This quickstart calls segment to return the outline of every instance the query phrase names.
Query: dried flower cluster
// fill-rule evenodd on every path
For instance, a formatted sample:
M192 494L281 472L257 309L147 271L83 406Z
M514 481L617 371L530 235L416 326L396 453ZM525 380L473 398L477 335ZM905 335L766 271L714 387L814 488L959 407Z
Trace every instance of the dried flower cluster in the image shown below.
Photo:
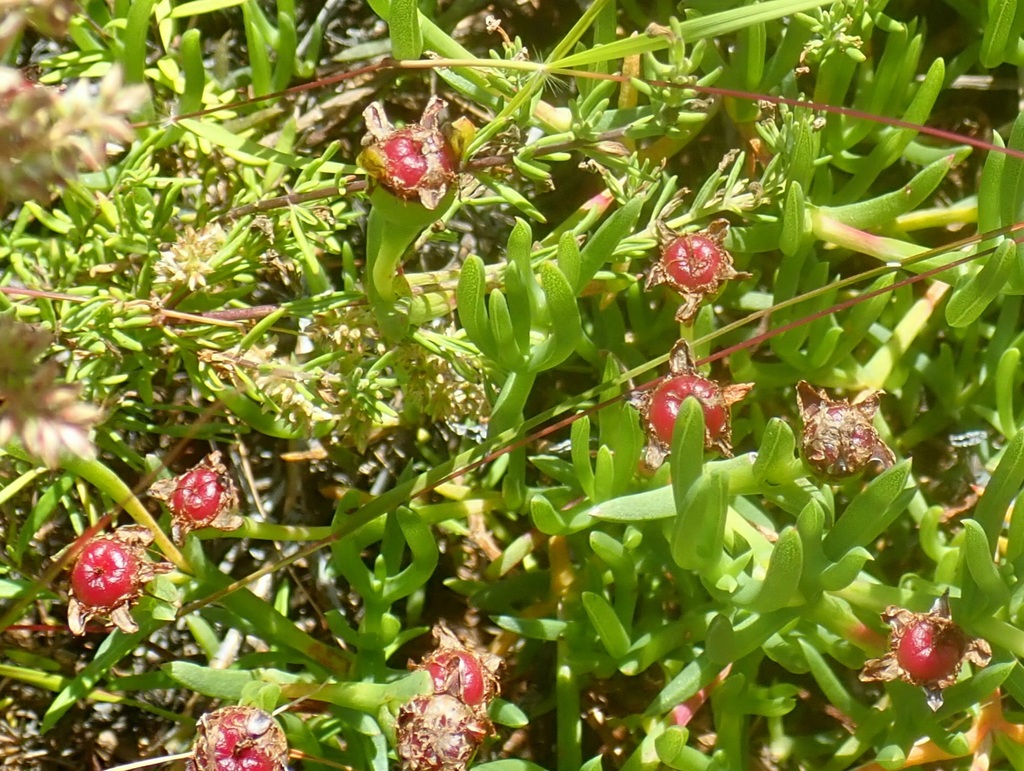
M15 69L0 67L0 206L7 202L35 199L48 200L51 186L59 186L83 168L96 170L106 163L108 145L115 142L125 143L133 139L133 132L125 117L141 105L147 95L144 87L124 87L119 69L110 70L95 90L87 81L80 81L64 91L35 84Z
M0 349L6 353L0 363L0 446L6 445L12 438L18 438L27 451L37 456L50 468L56 468L63 453L91 459L96 452L88 432L100 417L99 409L79 400L79 386L56 383L59 367L56 362L36 363L52 342L49 333L17 321L8 316L0 316Z
M130 614L130 608L141 595L145 585L159 574L168 572L174 568L169 562L151 562L146 555L146 549L155 538L148 529L138 526L124 526L109 534L95 537L85 545L71 568L68 614L68 626L74 635L84 634L86 622L92 617L108 617L113 624L126 633L138 631L138 625Z
M308 427L318 422L331 420L335 417L325 409L328 379L321 369L307 371L289 361L276 357L276 348L272 343L264 346L251 346L243 351L237 347L223 352L206 350L200 351L199 358L214 369L219 377L230 381L235 387L244 392L255 388L280 415L293 424Z
M431 421L459 421L470 417L480 421L488 414L489 407L483 386L478 380L469 378L480 374L470 369L476 362L465 356L460 363L465 365L461 372L447 359L429 351L416 343L403 343L396 350L396 366L406 373L401 394L404 407L408 410L426 415Z
M156 277L162 282L178 286L185 286L191 291L203 288L207 285L207 276L214 268L212 260L226 240L225 232L217 223L205 227L198 231L190 226L186 227L175 243L162 250L160 259L155 266Z
M197 723L197 732L191 758L185 763L186 771L284 771L287 766L289 751L286 737L279 724L266 711L250 706L228 706L203 715Z
M415 698L401 708L397 722L397 752L405 771L464 771L481 744L494 730L486 710L499 689L497 675L502 662L498 657L469 649L442 623L434 628L433 634L438 643L438 648L419 663L410 662L410 669L429 671L435 689L432 695Z
M42 35L48 37L61 37L65 34L69 21L78 8L77 0L0 0L0 56L8 52L27 26L32 26Z
M891 605L882 614L882 620L891 627L888 652L882 657L866 661L859 678L865 682L900 680L924 688L928 705L934 712L943 705L942 691L956 682L962 665L966 662L980 668L987 666L991 659L991 650L987 641L969 637L951 618L947 594L938 599L928 613L916 613Z

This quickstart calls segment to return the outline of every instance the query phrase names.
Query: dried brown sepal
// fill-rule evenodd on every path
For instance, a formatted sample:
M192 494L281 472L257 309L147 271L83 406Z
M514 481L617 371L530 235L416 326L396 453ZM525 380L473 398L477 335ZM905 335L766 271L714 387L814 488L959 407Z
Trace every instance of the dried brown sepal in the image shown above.
M412 670L426 670L431 674L435 694L446 694L456 697L472 708L486 713L487 706L500 692L498 673L503 665L503 659L488 652L466 646L447 626L443 621L433 628L432 632L438 647L419 662L410 661L408 667Z
M149 560L146 554L147 547L153 542L154 536L147 528L139 526L122 526L112 533L91 539L84 547L71 567L72 574L69 592L68 617L69 628L74 635L83 635L89 619L106 617L122 631L129 634L138 631L139 627L130 613L131 607L141 595L146 584L158 575L172 571L174 567L171 563L163 561L155 562ZM118 591L110 601L101 601L85 596L86 587L80 585L76 590L76 582L82 580L79 571L83 566L83 560L88 560L92 547L104 543L111 543L119 547L119 551L134 561L134 570L124 591Z
M889 606L881 615L882 620L890 626L889 650L884 656L866 661L859 677L862 682L887 682L899 680L924 688L927 704L934 712L943 705L942 691L956 682L960 671L965 662L979 668L987 666L991 659L991 648L985 640L968 636L951 618L947 593L938 599L928 613L917 613L895 606Z
M176 544L182 544L186 535L196 529L211 528L223 531L232 531L243 525L243 519L238 513L239 499L237 489L221 459L220 451L213 451L189 471L176 477L155 482L148 491L150 496L166 503L172 517L172 537ZM212 475L210 487L216 487L216 496L211 500L190 501L182 497L186 491L183 486L195 478L197 473L207 472Z
M687 325L691 325L701 305L706 298L717 293L724 282L733 279L750 277L750 273L735 271L732 256L723 246L728 230L728 221L721 219L713 221L705 231L691 234L681 235L669 230L661 220L657 224L661 253L658 261L652 264L646 276L645 289L649 290L655 286L665 284L678 294L683 302L675 316L676 320Z
M397 718L397 753L404 771L464 771L483 741L493 733L493 726L485 714L448 693L414 698L402 707Z
M357 158L357 164L367 171L372 181L382 186L398 197L407 200L418 199L427 210L436 209L450 188L456 181L461 151L471 131L467 122L456 121L452 126L452 133L450 137L439 128L439 116L448 103L433 95L426 106L419 122L396 130L380 102L373 102L363 111L367 132L362 141L364 148Z
M201 716L198 722L192 757L186 761L186 771L284 771L287 765L289 750L284 732L272 716L263 710L248 706L229 706Z
M816 389L804 380L797 384L798 405L803 425L802 438L802 455L809 466L818 473L832 479L846 478L861 472L871 463L879 463L883 469L891 467L895 462L894 454L881 438L872 423L879 406L879 391L868 391L852 401L832 399L824 390Z
M688 343L683 339L674 344L669 361L670 373L656 388L635 392L629 399L630 403L639 410L647 438L645 449L645 463L651 470L661 465L669 453L672 426L682 400L677 398L683 393L695 396L702 404L705 426L705 449L718 451L723 457L732 457L732 446L730 407L745 397L753 387L754 383L744 383L723 385L700 375Z

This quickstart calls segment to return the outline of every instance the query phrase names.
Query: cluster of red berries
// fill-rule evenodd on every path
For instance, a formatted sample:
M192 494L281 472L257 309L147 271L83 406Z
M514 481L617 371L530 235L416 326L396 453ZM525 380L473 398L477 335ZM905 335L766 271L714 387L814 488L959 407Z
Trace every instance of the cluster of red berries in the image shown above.
M842 479L861 472L873 462L886 469L895 463L894 455L871 424L878 407L878 391L872 391L851 402L833 399L804 381L799 381L797 388L798 405L803 425L801 448L806 463L816 472L830 479ZM668 453L676 421L683 402L690 396L701 404L705 426L705 449L714 450L727 457L732 455L729 407L745 397L754 384L750 383L722 385L701 375L698 371L688 344L681 340L673 348L670 358L670 374L652 389L634 393L630 400L640 411L647 438L645 461L649 468L658 468Z
M397 753L405 771L464 771L483 741L493 733L493 726L487 714L489 704L500 690L497 675L502 662L498 657L469 649L442 622L432 630L439 646L420 663L410 662L410 669L427 671L433 681L433 694L414 698L400 709L397 720Z
M831 399L826 393L801 380L797 387L798 404L803 424L802 455L810 467L827 478L840 479L859 473L874 461L888 468L896 460L871 423L878 408L878 392L873 391L852 402ZM636 393L631 400L640 410L648 439L645 457L648 467L655 468L662 463L668 451L679 410L687 397L696 397L703 409L705 424L705 448L729 457L732 453L729 408L748 393L754 384L721 385L699 374L687 344L681 340L673 349L670 360L670 374L653 391ZM660 259L649 268L645 289L664 283L681 296L683 303L675 316L681 323L691 324L701 304L707 297L716 293L725 281L751 275L736 271L730 254L722 247L729 227L726 220L716 220L704 232L679 236L658 222L658 237L663 247Z
M71 567L68 614L69 629L76 635L84 634L87 621L95 617L107 618L123 632L132 633L139 629L129 610L142 594L145 585L158 575L174 569L171 564L163 561L152 562L145 553L154 540L153 533L141 526L124 526L109 534L97 536L87 542ZM178 477L158 482L149 491L153 497L166 502L172 517L172 535L179 545L189 531L204 527L231 530L241 526L242 520L235 512L238 500L236 491L218 452L213 452L193 469Z

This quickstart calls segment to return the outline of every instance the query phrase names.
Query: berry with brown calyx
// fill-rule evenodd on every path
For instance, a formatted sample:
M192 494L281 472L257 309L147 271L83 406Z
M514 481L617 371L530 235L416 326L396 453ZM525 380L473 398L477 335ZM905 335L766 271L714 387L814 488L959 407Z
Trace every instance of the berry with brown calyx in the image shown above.
M493 733L493 726L485 713L448 694L435 695L415 698L401 708L397 720L397 754L405 771L464 771L483 741Z
M659 222L659 239L663 246L659 261L653 264L648 272L645 286L648 290L659 284L666 284L681 296L683 302L676 314L676 320L686 324L691 324L705 298L716 293L724 282L732 279L749 277L750 273L736 272L730 253L722 247L729 224L724 220L715 220L705 232L679 236Z
M928 705L934 712L943 704L942 691L956 682L960 669L965 661L977 667L985 667L991 661L991 649L985 640L970 637L951 619L947 593L937 600L929 613L916 613L894 606L889 606L881 617L891 628L888 652L882 657L866 661L859 678L865 682L900 680L924 688Z
M207 527L227 531L237 529L242 523L242 518L237 515L238 499L237 491L221 459L220 453L216 451L206 457L195 467L181 476L156 482L148 491L151 496L166 503L172 516L172 535L175 542L181 544L188 533L194 530Z
M420 662L409 662L409 669L427 671L431 677L434 691L433 695L413 699L401 708L397 721L397 753L405 771L463 771L483 741L494 732L487 712L488 706L500 691L497 673L503 664L499 657L465 646L442 621L432 631L439 646Z
M144 550L153 542L153 534L144 527L128 526L117 529L114 533L93 538L82 549L71 568L68 617L69 628L76 636L84 633L86 624L92 617L108 617L118 628L127 633L137 632L139 627L130 614L130 608L143 592L143 587L157 575L174 569L170 563L149 561Z
M805 381L800 381L797 386L798 404L803 425L802 438L802 455L809 466L824 477L839 479L860 473L873 461L885 468L891 467L895 461L893 453L880 437L872 423L879 406L879 393L873 390L852 401L831 399L826 392L813 387Z
M487 652L473 650L463 644L442 621L432 630L439 647L418 663L410 662L409 667L414 670L427 670L431 675L435 694L445 694L453 696L472 708L482 707L486 709L487 704L499 693L498 672L502 664L501 659Z
M730 416L729 411L731 405L743 399L753 386L752 383L728 385L724 386L699 374L686 341L680 341L674 346L670 359L670 374L656 388L636 393L630 400L640 411L647 438L645 460L648 468L655 468L661 464L669 451L676 420L685 399L692 396L701 404L705 426L705 450L716 450L726 457L732 456Z
M246 706L230 706L203 715L198 722L192 757L186 763L186 771L285 771L289 753L287 741L282 729L270 714L258 708Z
M447 136L438 126L440 114L446 106L446 101L431 96L419 122L396 130L387 117L383 107L379 102L372 102L363 113L369 133L363 138L364 149L357 158L357 163L366 170L372 180L400 198L408 200L418 199L427 210L435 210L456 180L462 152L472 132L467 121L457 121Z
M956 629L950 629L939 625L928 619L920 619L912 622L905 628L896 649L897 662L913 681L926 682L936 682L948 676L959 664L964 652L965 637Z

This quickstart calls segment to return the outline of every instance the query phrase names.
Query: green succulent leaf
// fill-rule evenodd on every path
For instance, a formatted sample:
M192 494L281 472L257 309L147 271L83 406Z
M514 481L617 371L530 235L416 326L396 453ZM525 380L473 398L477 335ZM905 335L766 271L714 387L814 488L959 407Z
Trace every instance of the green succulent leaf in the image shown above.
M613 659L621 659L628 651L631 644L628 633L609 602L601 595L591 592L583 592L581 598L585 610L604 648Z
M837 561L856 546L868 546L905 508L914 494L916 489L913 483L908 484L910 469L910 460L904 460L884 472L870 483L851 503L824 539L825 554L833 561Z

